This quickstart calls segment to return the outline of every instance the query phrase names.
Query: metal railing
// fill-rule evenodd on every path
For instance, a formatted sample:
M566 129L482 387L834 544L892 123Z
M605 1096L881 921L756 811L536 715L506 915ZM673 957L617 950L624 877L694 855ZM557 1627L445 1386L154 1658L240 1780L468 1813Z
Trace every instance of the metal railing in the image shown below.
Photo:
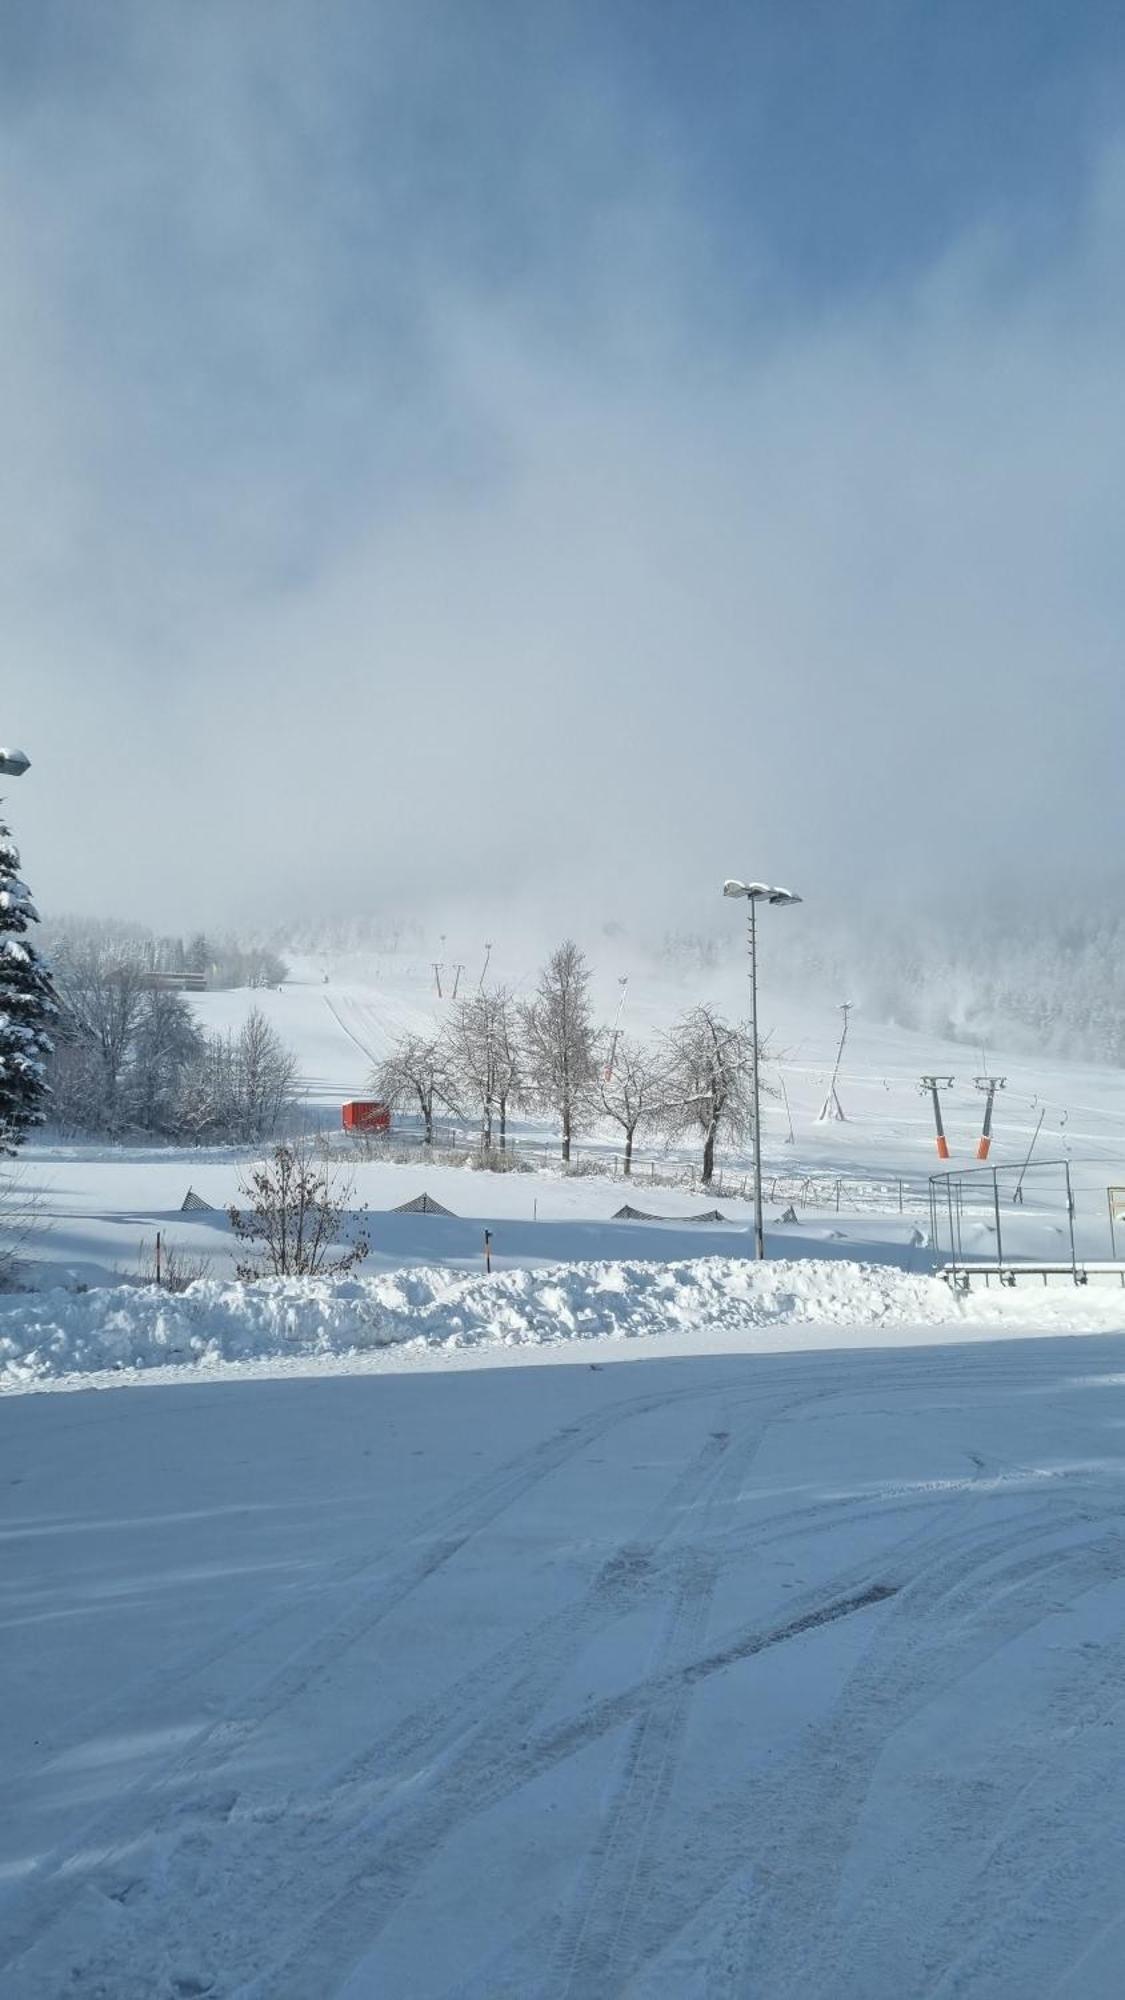
M1003 1279L1005 1272L1041 1268L1040 1261L1014 1251L1010 1226L1008 1255L1004 1245L1004 1216L1012 1217L1012 1207L1023 1201L1022 1186L1028 1168L1015 1163L937 1172L929 1177L930 1241L936 1255L948 1254L947 1273L955 1283L961 1275L989 1266ZM1052 1266L1070 1271L1075 1284L1084 1282L1077 1255L1074 1224L1075 1205L1069 1160L1038 1161L1032 1170L1040 1188L1049 1174L1055 1177L1054 1185L1047 1183L1049 1192L1056 1195L1065 1211L1070 1258L1048 1260ZM966 1226L982 1226L995 1232L996 1258L965 1250Z

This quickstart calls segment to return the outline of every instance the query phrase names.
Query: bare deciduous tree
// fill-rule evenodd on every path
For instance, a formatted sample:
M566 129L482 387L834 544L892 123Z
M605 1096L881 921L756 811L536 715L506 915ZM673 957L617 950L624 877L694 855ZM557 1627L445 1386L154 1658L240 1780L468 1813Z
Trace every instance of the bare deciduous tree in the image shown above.
M181 1074L188 1065L199 1059L205 1041L185 998L177 992L153 991L143 994L130 1051L122 1095L128 1107L129 1121L146 1131L171 1136L178 1132L177 1097Z
M520 1009L522 1051L529 1099L544 1110L554 1112L560 1119L564 1163L570 1159L572 1137L588 1113L593 1102L595 1070L594 1035L588 990L590 973L583 953L572 940L566 940L552 955L540 975L536 997Z
M518 1073L516 1035L511 996L505 988L485 989L464 1001L454 1011L450 1029L450 1060L459 1102L480 1107L482 1149L489 1151L493 1146L494 1126L498 1126L500 1148L505 1148L508 1105L515 1095Z
M59 1032L60 1043L81 1046L84 1059L74 1065L75 1081L95 1094L96 1102L84 1107L75 1106L76 1119L114 1134L128 1121L126 1076L148 994L145 969L137 949L109 934L104 940L95 934L66 945L54 955L54 977L62 1014Z
M29 1179L25 1169L21 1166L0 1171L0 1289L7 1289L19 1284L20 1269L32 1251L35 1243L51 1226L46 1216L43 1197L39 1187Z
M256 1007L248 1015L236 1040L237 1113L245 1136L253 1140L265 1138L275 1131L283 1112L293 1097L297 1080L297 1060Z
M657 1050L619 1033L614 1041L611 1031L605 1031L599 1041L598 1056L597 1098L602 1111L622 1129L624 1140L624 1176L630 1176L634 1143L638 1132L656 1126L665 1115L671 1091L667 1062Z
M252 1010L238 1033L205 1037L194 1060L183 1066L175 1099L178 1129L195 1137L260 1142L274 1135L297 1087L297 1060L258 1009Z
M675 1132L698 1131L703 1137L702 1181L706 1187L713 1181L716 1143L721 1135L736 1140L743 1137L752 1126L751 1037L745 1028L731 1024L710 1007L701 1005L685 1013L664 1038L670 1096L665 1116L666 1129Z
M435 1105L443 1105L456 1115L460 1115L457 1072L450 1038L445 1034L431 1038L410 1034L401 1037L389 1055L372 1072L370 1088L379 1099L392 1106L417 1105L422 1118L425 1145L432 1148Z
M523 1076L519 1040L519 1024L512 996L507 988L499 988L496 995L495 1027L496 1033L496 1098L498 1117L498 1138L500 1151L506 1151L508 1115L510 1107L519 1105L523 1089Z
M342 1275L366 1258L370 1246L365 1225L366 1208L352 1209L353 1181L330 1162L318 1157L308 1144L277 1145L268 1159L249 1169L238 1185L247 1205L228 1209L231 1226L242 1244L260 1246L254 1261L246 1260L236 1266L238 1278L248 1282L267 1276Z

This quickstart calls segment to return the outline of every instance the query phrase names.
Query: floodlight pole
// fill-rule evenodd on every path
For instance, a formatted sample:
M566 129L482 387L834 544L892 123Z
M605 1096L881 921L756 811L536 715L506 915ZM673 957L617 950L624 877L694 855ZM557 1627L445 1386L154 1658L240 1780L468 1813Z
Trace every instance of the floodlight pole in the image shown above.
M782 906L800 902L801 898L792 892L758 882L747 883L729 878L723 885L723 896L746 898L748 905L748 939L751 1000L751 1083L753 1151L754 1223L755 1259L763 1260L765 1255L762 1192L759 1059L757 1019L756 904L759 900Z
M748 934L750 969L751 1009L751 1066L752 1092L755 1258L762 1261L765 1256L763 1218L760 1120L756 941L756 899L751 896L748 900Z

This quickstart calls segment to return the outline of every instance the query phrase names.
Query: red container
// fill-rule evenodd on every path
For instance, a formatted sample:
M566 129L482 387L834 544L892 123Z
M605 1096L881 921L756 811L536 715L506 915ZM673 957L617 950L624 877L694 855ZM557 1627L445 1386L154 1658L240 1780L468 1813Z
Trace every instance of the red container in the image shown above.
M345 1130L362 1132L389 1133L391 1125L391 1109L385 1102L374 1100L353 1100L342 1104L342 1125Z

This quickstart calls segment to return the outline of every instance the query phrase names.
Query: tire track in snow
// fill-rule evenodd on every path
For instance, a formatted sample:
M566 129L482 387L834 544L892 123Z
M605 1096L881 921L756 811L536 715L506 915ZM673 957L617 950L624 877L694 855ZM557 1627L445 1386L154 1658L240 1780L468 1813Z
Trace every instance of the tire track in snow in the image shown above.
M963 1781L972 1794L972 1815L959 1814L955 1790L951 1813L959 1825L962 1867L942 1908L918 1914L911 1926L919 1990L942 1999L993 1980L1002 1966L1005 1990L1015 1995L1067 1986L1100 1924L1121 1920L1122 1834L1115 1809L1120 1792L1111 1775L1125 1768L1125 1750L1115 1750L1119 1722L1125 1715L1125 1538L1105 1563L1094 1552L1070 1570L1067 1622L1082 1618L1077 1608L1088 1593L1102 1600L1092 1620L1099 1638L1051 1648L1066 1659L1066 1676L1053 1683L1053 1666L1040 1678L1045 1712L1040 1728L1005 1736L1002 1727L989 1755L986 1785L974 1774ZM921 1867L936 1839L945 1847L949 1830L937 1813L921 1827ZM1060 1610L1054 1589L1040 1609L1044 1620ZM1119 1993L1121 1982L1116 1976L1112 1984L1096 1981L1087 1991ZM1106 1625L1106 1585L1116 1600L1115 1623Z
M299 1648L278 1674L269 1676L252 1703L208 1730L154 1782L145 1781L124 1797L121 1809L95 1816L78 1840L48 1856L37 1882L52 1881L63 1903L78 1892L96 1868L99 1856L116 1865L132 1843L168 1821L180 1800L213 1796L215 1781L257 1728L299 1693L351 1642L347 1617L333 1626L325 1648ZM377 1600L362 1607L366 1629L457 1553L463 1543L536 1482L617 1423L682 1400L712 1396L735 1383L745 1388L746 1376L622 1402L568 1426L462 1492L452 1504L444 1503L428 1517L431 1535L442 1538L439 1546L413 1550L405 1567L386 1558L343 1565L341 1574L364 1575ZM879 1377L859 1372L854 1356L831 1373L820 1361L818 1401L883 1385L900 1390L908 1386L906 1373L881 1367ZM922 1387L931 1372L948 1388L959 1371L935 1361L933 1370L911 1360L909 1386ZM807 1364L763 1376L761 1391L776 1391L788 1381L807 1387ZM964 1367L979 1388L998 1373L981 1367L974 1357ZM426 1530L422 1522L413 1531L415 1544ZM997 1379L1010 1380L1010 1371L1004 1368ZM574 1754L561 1745L557 1754ZM90 1854L80 1852L88 1839ZM603 1727L617 1726L611 1717Z
M553 1970L543 1989L544 2000L568 2000L571 1995L596 1997L623 1990L636 1963L651 1883L651 1854L658 1846L662 1823L667 1812L688 1719L691 1685L685 1679L645 1713L632 1730L614 1803L596 1846L570 1922L564 1927ZM705 1591L689 1585L675 1611L666 1647L666 1664L697 1650L719 1573L716 1560ZM834 1527L868 1516L884 1519L894 1508L847 1509L835 1501L808 1508L798 1531L807 1534L814 1523L830 1519ZM976 1469L974 1479L910 1492L913 1505L932 1506L935 1489L945 1498L950 1490L968 1492L986 1474L984 1459L970 1453ZM750 1530L743 1537L760 1551L775 1538ZM895 1594L889 1586L874 1586L870 1602ZM929 1529L923 1526L905 1545L927 1536ZM794 1516L787 1518L785 1539L794 1532Z
M148 1703L154 1692L169 1700L212 1667L290 1621L305 1623L311 1596L330 1602L333 1596L353 1587L389 1563L383 1549L350 1554L333 1562L316 1583L294 1582L277 1600L232 1622L225 1631L200 1647L180 1653L175 1660L129 1680L109 1699L99 1698L67 1714L67 1729L55 1733L47 1747L8 1766L6 1780L10 1787L29 1777L37 1786L54 1770L56 1761L84 1745L93 1729L105 1733L128 1728L142 1700ZM616 1406L624 1422L634 1409L639 1413L676 1399L703 1399L746 1384L735 1377L708 1385L625 1400ZM447 1525L450 1506L456 1508L481 1490L478 1480L459 1494L427 1511L407 1530L410 1542L428 1534L440 1534ZM764 1398L796 1390L807 1381L807 1367L799 1366L781 1373L774 1370L757 1394ZM819 1396L804 1401L829 1400L856 1385L841 1380L838 1387L830 1382ZM842 1502L822 1503L819 1512L837 1515ZM589 1439L595 1442L602 1434L600 1413ZM791 1513L779 1533L788 1536L795 1515ZM876 1380L865 1388L886 1388L894 1383ZM921 1491L918 1487L902 1488L908 1498ZM485 1481L495 1480L498 1473L482 1475ZM979 1368L973 1378L989 1379ZM916 1380L924 1363L911 1370Z
M291 1622L307 1623L310 1598L316 1597L327 1604L344 1590L352 1590L391 1564L385 1548L350 1554L333 1562L318 1581L291 1583L277 1600L238 1619L205 1645L180 1653L175 1660L128 1681L110 1699L99 1698L68 1714L66 1730L55 1734L46 1750L9 1765L6 1776L9 1786L30 1778L37 1786L53 1772L56 1762L87 1743L91 1730L107 1733L129 1727L141 1701L149 1702L154 1692L170 1700L212 1667L229 1660L241 1647L253 1648L261 1638ZM458 1510L511 1468L499 1468L423 1514L406 1530L410 1543L448 1528L450 1509ZM623 1400L614 1407L622 1420L677 1400L699 1400L747 1385L736 1376L709 1384ZM802 1388L808 1381L807 1363L782 1370L773 1369L756 1395L764 1401ZM857 1386L841 1366L816 1395L796 1398L801 1403L829 1401L841 1393L854 1394ZM789 1538L794 1523L812 1511L838 1519L851 1503L834 1499L809 1510L788 1513L776 1531L779 1539ZM881 1375L858 1385L864 1393L904 1385L901 1374L888 1378L883 1357L871 1356ZM604 1412L591 1416L590 1443L603 1436ZM993 1374L979 1364L973 1368L974 1386L986 1386ZM918 1485L899 1488L907 1502L928 1497ZM911 1362L911 1384L924 1377L925 1362ZM870 1496L871 1509L879 1512L878 1488ZM772 1542L769 1529L755 1541ZM950 1370L942 1370L941 1381L949 1380ZM1010 1381L1010 1371L1000 1377Z
M178 1820L183 1833L192 1795L204 1800L200 1821L207 1822L207 1799L257 1729L297 1697L357 1639L459 1552L464 1543L533 1484L620 1423L675 1403L716 1396L732 1385L723 1380L670 1392L633 1398L573 1423L462 1493L452 1521L447 1503L414 1530L416 1543L426 1530L459 1529L418 1552L404 1572L401 1564L374 1604L361 1604L325 1630L312 1647L301 1647L237 1712L204 1730L159 1778L143 1780L90 1824L70 1850L47 1855L24 1893L31 1907L9 1951L19 1956L29 1939L57 1916L60 1905L92 1879L120 1873L129 1848ZM819 1403L856 1392L855 1374L842 1363L821 1378L817 1391L795 1401ZM806 1364L782 1371L773 1369L768 1379L774 1391L807 1386ZM864 1390L902 1385L883 1363ZM371 1764L370 1752L349 1775L358 1783ZM773 1418L779 1414L776 1395L759 1397ZM343 1568L353 1576L369 1566L352 1561ZM551 1692L549 1678L539 1700ZM338 1856L331 1887L338 1881Z
M310 1640L301 1644L238 1705L237 1711L202 1727L160 1773L142 1779L48 1855L24 1878L13 1911L0 1919L0 1967L18 1960L56 1919L69 1897L81 1892L94 1873L120 1870L137 1843L183 1812L185 1799L197 1791L209 1794L228 1766L256 1732L395 1608L451 1561L472 1538L542 1481L620 1424L684 1400L713 1398L726 1385L713 1384L631 1398L573 1421L438 1507L415 1528L408 1557L353 1561L343 1567L332 1586L322 1586L317 1596L364 1579L363 1594ZM281 1606L241 1632L235 1644L266 1631L288 1612ZM208 1662L217 1663L229 1649L209 1649Z
M259 1989L270 1996L330 1989L333 1977L363 1952L409 1890L428 1859L476 1809L492 1775L511 1755L511 1746L557 1692L561 1679L596 1633L642 1605L667 1580L667 1563L657 1561L662 1545L682 1532L686 1518L713 1507L716 1491L735 1489L751 1462L778 1406L756 1397L757 1415L738 1432L715 1431L657 1504L643 1534L623 1544L600 1568L578 1604L567 1606L490 1659L459 1685L364 1751L344 1772L336 1797L333 1840L320 1859L302 1850L293 1871L293 1894L309 1898L311 1931ZM372 1813L369 1789L372 1773L393 1772L393 1788ZM350 1791L366 1809L366 1821L342 1823ZM345 1840L353 1879L340 1888L340 1849ZM422 1772L429 1781L420 1801L415 1788ZM357 1840L364 1848L358 1873L354 1859Z
M647 1886L646 1857L659 1839L686 1728L693 1688L686 1671L700 1655L722 1566L717 1548L698 1548L676 1590L660 1651L658 1671L680 1673L632 1726L625 1746L613 1798L552 1955L552 1966L542 1989L546 2000L564 2000L572 1994L604 1995L620 1990L634 1957L633 1935L642 1919ZM750 1459L732 1476L727 1468L712 1500L732 1505Z
M791 1988L794 1994L836 1996L841 1951L846 1962L872 1964L876 1951L882 1953L882 1983L892 1988L904 1979L913 1991L925 1923L919 1915L904 1927L902 1893L896 1901L894 1923L888 1924L868 1885L859 1908L839 1921L831 1891L842 1878L852 1831L866 1800L886 1739L1014 1640L1033 1629L1058 1610L1060 1593L1071 1599L1123 1575L1125 1544L1116 1518L1090 1530L1058 1529L1042 1537L1046 1548L999 1567L989 1563L946 1597L941 1632L932 1634L924 1649L920 1697L891 1718L876 1754L870 1755L865 1778L855 1783L855 1808L844 1829L845 1845L823 1882L811 1954L806 1951ZM979 1799L975 1821L1002 1810L998 1784ZM1079 1533L1083 1539L1051 1549L1052 1540ZM906 1895L915 1885L906 1878Z
M740 1658L882 1599L891 1587L865 1581L861 1589L825 1609L823 1589L810 1599L809 1607L764 1636L758 1631L731 1639L715 1656L699 1656L698 1647L720 1567L710 1557L701 1565L693 1548L684 1548L672 1610L672 1639L662 1650L660 1666L620 1696L597 1702L516 1750L512 1747L555 1686L558 1662L523 1686L502 1690L489 1724L475 1732L454 1763L430 1772L431 1785L420 1801L412 1792L413 1774L405 1774L403 1806L377 1813L366 1834L367 1851L354 1878L326 1905L320 1901L316 1932L253 1991L271 1998L324 1990L371 1945L430 1859L466 1821L623 1724L643 1720L654 1705L666 1707L647 1736L643 1808L632 1805L629 1813L643 1816L651 1805L649 1771L659 1774L673 1754L692 1686ZM744 1438L742 1450L724 1465L707 1504L710 1509L734 1495L777 1409ZM348 1837L354 1857L355 1835Z
M637 1996L674 1991L688 1964L705 1975L708 2000L732 2000L750 1990L770 1993L771 2000L802 2000L864 1994L873 1922L898 1923L897 1906L882 1920L868 1906L850 1934L838 1921L837 1898L858 1823L880 1760L894 1734L985 1659L1040 1621L1059 1586L1102 1581L1122 1560L1117 1518L1062 1522L1053 1506L982 1539L978 1528L949 1538L891 1603L874 1645L848 1679L826 1720L803 1733L796 1750L774 1773L760 1772L715 1796L700 1814L676 1860L676 1874L650 1940L650 1977L636 1984ZM854 1969L853 1983L840 1984L844 1965ZM879 1990L897 1990L893 1975Z
M880 1603L894 1595L896 1585L873 1584L846 1597L825 1602L778 1625L754 1631L683 1668L669 1668L619 1694L590 1704L580 1715L550 1729L533 1742L495 1761L493 1743L475 1776L479 1781L471 1801L455 1805L452 1815L442 1797L425 1802L410 1826L396 1820L384 1864L374 1857L334 1902L321 1909L316 1936L251 1990L263 2000L307 2000L311 1993L331 1993L336 1980L362 1956L435 1851L462 1820L479 1814L644 1711L655 1701L683 1686L692 1687L739 1661Z
M906 1579L881 1628L879 1642L842 1685L828 1720L802 1736L775 1776L766 1772L717 1788L703 1817L658 1879L647 1961L654 1984L637 1979L637 1995L671 1993L705 1957L709 1996L742 1996L750 1989L805 1994L804 1974L789 1988L764 1941L774 1925L783 1939L804 1936L818 1919L834 1873L847 1861L847 1834L840 1825L853 1805L858 1816L885 1740L933 1698L931 1649L916 1656L921 1618L944 1618L953 1603L963 1623L975 1572L1008 1561L1014 1550L1075 1531L1074 1523L1060 1525L1058 1507L1041 1504L998 1531L996 1525L923 1526L885 1552L885 1572ZM986 1469L959 1498L959 1514L975 1514L995 1497L995 1473ZM850 1800L862 1760L854 1749L870 1737L871 1765L858 1800ZM769 1854L768 1877L751 1891L746 1882L761 1854ZM1027 1575L1042 1576L1046 1558L1027 1557ZM991 1579L980 1576L974 1593L992 1602ZM732 1922L723 1923L723 1908L736 1893L739 1907ZM787 1888L788 1875L806 1873L801 1892ZM825 1850L819 1873L808 1857L818 1848ZM684 1937L683 1956L666 1964ZM836 1822L834 1834L825 1834L825 1820Z

